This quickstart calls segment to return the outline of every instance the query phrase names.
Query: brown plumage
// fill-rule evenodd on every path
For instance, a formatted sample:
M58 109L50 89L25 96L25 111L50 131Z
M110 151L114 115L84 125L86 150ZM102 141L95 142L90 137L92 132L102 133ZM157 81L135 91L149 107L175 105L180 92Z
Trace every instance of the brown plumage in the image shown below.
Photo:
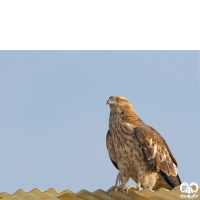
M131 177L137 184L136 188L140 189L140 187L154 189L156 190L162 187L169 189L181 184L180 178L177 173L177 163L170 150L167 144L160 134L156 130L151 127L147 125L140 119L132 106L126 98L120 95L116 96L111 96L107 102L110 106L109 131L108 129L106 140L108 152L111 160L114 165L119 171L116 181L115 185L113 189L125 188L125 184L126 184ZM128 190L135 186L131 186L126 188ZM118 187L118 182L122 184Z

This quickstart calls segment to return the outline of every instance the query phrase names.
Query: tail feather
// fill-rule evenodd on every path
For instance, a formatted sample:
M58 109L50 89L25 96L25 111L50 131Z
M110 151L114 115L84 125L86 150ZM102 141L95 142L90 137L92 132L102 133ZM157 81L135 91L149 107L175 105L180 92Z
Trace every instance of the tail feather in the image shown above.
M163 171L160 171L158 172L159 174L168 185L172 188L176 187L177 186L181 185L181 181L179 176L177 173L177 176L175 176L169 175L171 176L166 175Z

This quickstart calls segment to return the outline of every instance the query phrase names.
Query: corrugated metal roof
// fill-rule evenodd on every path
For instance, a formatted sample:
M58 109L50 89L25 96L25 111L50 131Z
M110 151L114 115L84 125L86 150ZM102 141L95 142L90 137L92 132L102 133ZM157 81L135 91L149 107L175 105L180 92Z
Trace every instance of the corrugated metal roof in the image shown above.
M145 189L140 192L133 190L129 191L128 194L124 191L123 192L119 191L115 192L113 191L109 196L105 191L101 190L98 190L94 192L89 192L86 190L81 190L80 192L76 193L73 192L69 190L64 190L66 191L61 192L52 188L46 191L43 191L39 189L34 189L29 192L27 192L21 189L16 192L12 195L6 192L4 192L0 193L0 199L7 200L61 200L113 200L173 200L184 199L179 196L183 193L180 192L179 186L178 186L170 191L163 188L161 188L157 191L153 191L149 189ZM196 194L199 197L194 199L196 200L200 200L200 187L198 191Z

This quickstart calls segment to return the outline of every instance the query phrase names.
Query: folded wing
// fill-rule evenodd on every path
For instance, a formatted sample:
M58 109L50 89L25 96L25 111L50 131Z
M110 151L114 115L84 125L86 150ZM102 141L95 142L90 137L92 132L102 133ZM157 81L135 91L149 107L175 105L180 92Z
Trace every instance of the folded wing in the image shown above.
M136 127L134 132L135 136L144 155L145 159L151 170L158 173L165 181L171 188L181 184L181 181L177 173L177 163L170 150L166 142L162 137L156 130L151 127L146 125L147 126L140 126Z
M106 143L109 155L110 158L114 166L118 169L117 162L117 160L114 148L113 140L112 136L110 132L110 130L108 130L106 138Z

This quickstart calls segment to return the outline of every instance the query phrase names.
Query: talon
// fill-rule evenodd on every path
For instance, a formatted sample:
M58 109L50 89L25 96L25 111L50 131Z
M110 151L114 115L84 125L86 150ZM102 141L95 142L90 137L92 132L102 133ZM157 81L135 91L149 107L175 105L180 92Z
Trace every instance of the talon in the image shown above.
M108 189L107 194L110 195L111 191L109 190Z
M111 194L111 192L115 190L116 186L113 186L106 191L108 192L106 193Z
M132 185L131 185L129 186L128 186L125 188L128 195L128 192L132 189L136 190L138 188Z
M117 188L115 188L115 192L117 193Z
M127 191L125 186L123 189L122 187L122 191Z

